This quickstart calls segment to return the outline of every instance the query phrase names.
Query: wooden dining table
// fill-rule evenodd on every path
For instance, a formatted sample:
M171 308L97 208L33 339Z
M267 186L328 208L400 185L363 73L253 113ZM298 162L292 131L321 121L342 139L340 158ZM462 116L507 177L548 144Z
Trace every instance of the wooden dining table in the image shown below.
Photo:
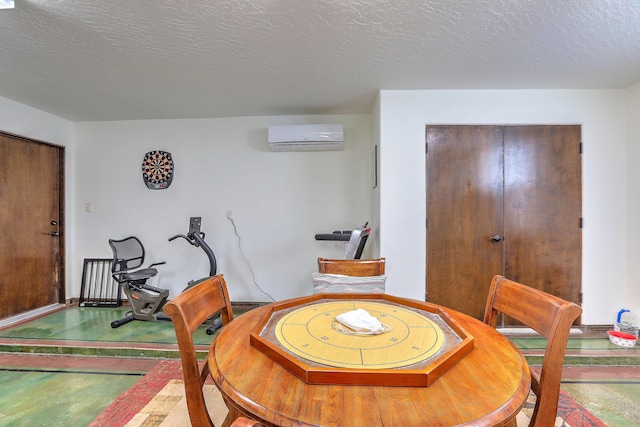
M397 303L439 313L462 328L473 340L472 348L456 355L454 362L447 365L428 386L398 385L389 386L374 380L373 384L322 384L305 382L299 374L294 375L290 366L252 343L251 335L261 328L276 306L294 306L299 298L262 306L239 316L223 328L211 344L208 359L211 375L229 410L224 426L229 426L237 416L245 416L260 421L269 426L403 426L504 426L513 420L526 402L530 388L530 369L521 352L504 336L493 328L476 319L459 312L429 303L397 297L393 297Z

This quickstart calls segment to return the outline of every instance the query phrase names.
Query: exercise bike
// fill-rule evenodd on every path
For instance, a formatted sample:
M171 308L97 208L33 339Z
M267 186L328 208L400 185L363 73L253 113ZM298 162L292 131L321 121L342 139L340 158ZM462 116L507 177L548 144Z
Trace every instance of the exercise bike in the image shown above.
M163 320L170 321L169 317L162 312L169 294L169 290L155 287L146 283L151 278L156 276L158 271L155 267L166 263L162 262L155 263L145 268L141 268L144 262L145 250L140 240L134 235L121 240L109 239L109 244L113 253L112 276L121 286L132 308L123 318L111 322L111 328L117 328L134 320L153 321ZM206 235L200 231L201 217L190 217L189 231L187 235L180 234L169 238L169 242L182 237L190 244L203 250L208 258L210 266L209 276L189 282L185 290L199 283L216 274L217 266L215 255L204 239ZM217 315L207 321L207 334L211 335L222 326L221 316Z
M201 217L191 217L190 220L189 233L186 235L179 234L171 237L168 241L172 241L178 238L184 238L190 245L201 248L207 256L210 265L209 276L196 280L189 281L184 291L192 287L217 274L217 262L214 254L212 250L205 241L205 233L200 231ZM218 313L205 322L208 326L205 332L209 335L213 335L216 331L222 327L222 316Z
M172 241L178 238L184 238L190 245L201 248L207 256L210 265L209 276L198 280L193 280L189 282L187 286L183 291L205 280L209 277L216 275L217 271L217 263L216 258L212 250L205 241L205 233L200 231L201 225L201 217L190 217L189 231L187 235L179 234L171 237L167 240Z

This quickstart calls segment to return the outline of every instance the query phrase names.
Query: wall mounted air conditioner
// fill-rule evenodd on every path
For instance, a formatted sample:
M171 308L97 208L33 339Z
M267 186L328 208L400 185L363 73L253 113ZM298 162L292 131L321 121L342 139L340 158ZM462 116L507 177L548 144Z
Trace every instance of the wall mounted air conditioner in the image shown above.
M314 124L312 125L292 125L270 126L268 129L268 143L270 151L320 151L343 150L344 146L344 133L342 124Z

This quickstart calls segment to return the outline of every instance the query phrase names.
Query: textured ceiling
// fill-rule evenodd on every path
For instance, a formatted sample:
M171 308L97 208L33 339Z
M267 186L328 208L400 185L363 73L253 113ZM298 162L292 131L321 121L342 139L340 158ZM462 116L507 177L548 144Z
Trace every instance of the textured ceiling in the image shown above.
M624 88L640 82L640 0L151 0L16 0L15 10L0 10L0 95L73 121L337 113L368 113L378 89L457 89Z

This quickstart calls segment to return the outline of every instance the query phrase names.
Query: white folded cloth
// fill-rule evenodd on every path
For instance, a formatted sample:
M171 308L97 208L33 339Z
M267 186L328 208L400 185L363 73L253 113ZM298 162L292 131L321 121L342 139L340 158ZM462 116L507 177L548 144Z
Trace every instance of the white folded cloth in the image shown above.
M375 335L390 331L391 330L390 326L381 323L377 318L370 315L366 310L360 308L355 310L343 313L334 317L337 321L346 326L360 335Z

